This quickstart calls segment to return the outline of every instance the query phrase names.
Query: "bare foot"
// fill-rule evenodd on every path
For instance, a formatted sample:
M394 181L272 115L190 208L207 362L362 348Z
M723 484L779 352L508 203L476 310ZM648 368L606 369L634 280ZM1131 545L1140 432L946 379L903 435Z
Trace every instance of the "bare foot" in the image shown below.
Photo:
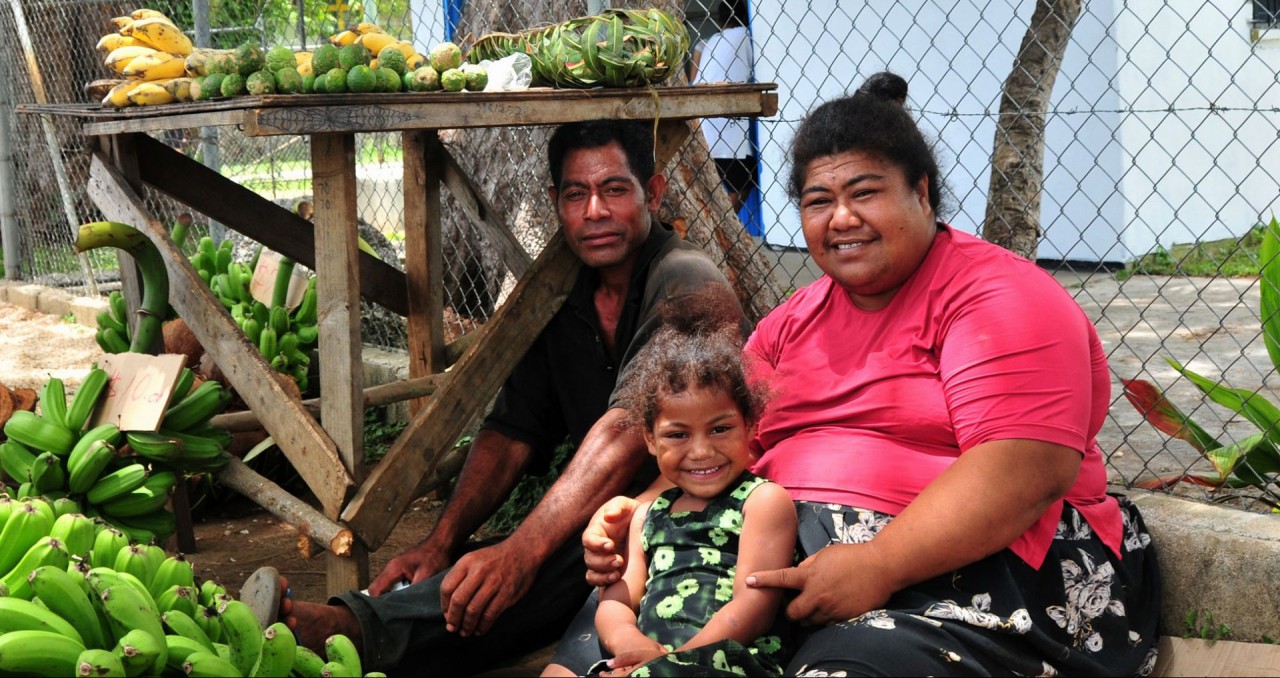
M324 642L330 635L342 634L350 638L357 647L362 647L360 628L355 615L344 605L333 605L294 601L290 596L283 596L281 602L278 617L292 630L298 643L305 646L325 657ZM288 581L281 576L281 589L288 591Z

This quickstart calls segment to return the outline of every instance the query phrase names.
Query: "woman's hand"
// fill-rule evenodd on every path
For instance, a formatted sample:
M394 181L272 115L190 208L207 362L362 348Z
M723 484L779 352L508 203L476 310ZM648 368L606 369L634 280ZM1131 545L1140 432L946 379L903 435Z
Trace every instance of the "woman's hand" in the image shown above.
M592 517L583 533L584 559L588 570L586 574L587 582L593 586L607 586L617 581L625 567L627 537L632 516L639 502L635 499L619 495L605 503Z
M871 542L862 544L836 545L827 546L803 561L797 567L757 572L747 577L746 584L754 588L769 587L796 590L800 592L786 608L787 617L804 625L817 626L850 619L869 611L882 608L895 590Z
M661 644L651 640L651 644L621 651L614 657L608 661L609 671L601 672L601 676L617 677L629 675L631 671L642 665L666 654L667 650Z

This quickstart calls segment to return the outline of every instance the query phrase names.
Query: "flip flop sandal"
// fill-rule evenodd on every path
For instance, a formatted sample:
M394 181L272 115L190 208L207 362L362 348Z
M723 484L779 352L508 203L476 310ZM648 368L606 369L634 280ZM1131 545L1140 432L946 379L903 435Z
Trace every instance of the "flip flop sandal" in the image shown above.
M255 571L245 582L240 592L240 600L251 608L258 619L260 626L264 629L276 622L282 598L286 593L280 586L280 574L274 567L264 566Z

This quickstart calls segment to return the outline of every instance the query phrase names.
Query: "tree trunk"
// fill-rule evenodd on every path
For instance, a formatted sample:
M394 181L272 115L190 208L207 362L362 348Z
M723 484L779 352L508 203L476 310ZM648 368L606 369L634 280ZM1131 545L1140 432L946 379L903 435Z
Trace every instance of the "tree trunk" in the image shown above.
M760 254L760 245L748 235L733 211L701 133L691 134L666 170L669 186L659 217L682 228L687 239L703 247L730 279L751 321L757 321L782 299L783 289L773 278L768 260ZM545 161L545 147L552 129L544 127L453 130L444 137L448 147L530 252L535 255L558 226L555 215L545 193L550 180ZM465 49L473 40L493 31L517 32L530 27L554 23L586 14L585 0L557 3L546 0L490 0L467 3L458 31ZM613 2L612 7L658 7L683 20L683 7L671 0L652 2ZM497 261L487 261L482 266L490 297L496 297L503 269ZM471 230L466 224L446 224L446 230ZM493 259L495 248L482 247L478 249ZM674 83L688 84L682 70ZM526 178L512 183L512 176Z
M1081 0L1036 0L1035 8L1026 33L1003 90L992 155L991 179L983 231L984 238L1032 260L1036 258L1038 244L1041 233L1040 216L1043 170L1045 117L1058 71L1073 28L1081 10Z

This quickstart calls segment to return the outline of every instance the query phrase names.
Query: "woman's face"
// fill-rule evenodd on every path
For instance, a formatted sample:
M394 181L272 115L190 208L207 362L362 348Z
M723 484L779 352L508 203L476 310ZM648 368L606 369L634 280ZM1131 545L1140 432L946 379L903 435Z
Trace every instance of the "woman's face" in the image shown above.
M937 232L934 213L929 203L927 176L908 184L901 168L873 154L853 151L819 158L809 163L799 201L802 228L810 254L821 269L848 292L856 305L865 310L877 310L885 306L923 261Z

